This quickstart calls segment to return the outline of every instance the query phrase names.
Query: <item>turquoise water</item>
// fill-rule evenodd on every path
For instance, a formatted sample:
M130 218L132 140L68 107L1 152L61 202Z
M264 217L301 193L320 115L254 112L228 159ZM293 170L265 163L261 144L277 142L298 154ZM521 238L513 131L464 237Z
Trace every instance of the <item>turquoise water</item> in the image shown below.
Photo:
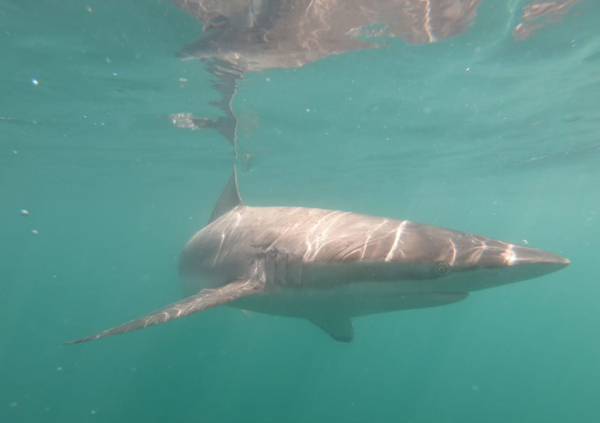
M334 56L297 69L274 69L246 74L233 106L240 119L239 151L249 159L239 177L242 197L250 205L296 205L341 209L419 221L533 246L568 256L573 263L567 269L542 278L473 294L467 301L444 307L362 317L355 322L355 342L338 344L306 322L221 307L150 329L87 344L64 347L62 342L110 327L181 298L176 259L187 239L206 222L235 162L231 146L216 132L183 130L172 125L167 115L180 112L208 115L218 113L209 103L219 98L201 62L177 60L175 53L201 35L197 23L166 1L11 1L0 2L0 423L59 422L353 422L597 422L600 418L600 358L597 255L600 250L600 56L599 3L589 0L574 7L562 22L549 25L518 44L509 36L520 2L486 2L469 32L437 44L410 47L397 41L382 49Z

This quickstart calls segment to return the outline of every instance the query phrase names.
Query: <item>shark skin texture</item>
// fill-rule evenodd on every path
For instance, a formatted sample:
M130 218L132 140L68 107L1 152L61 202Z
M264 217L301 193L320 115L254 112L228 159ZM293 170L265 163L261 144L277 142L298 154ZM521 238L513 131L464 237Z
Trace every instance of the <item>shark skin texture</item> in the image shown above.
M395 311L448 305L466 299L471 292L495 287L539 277L565 268L569 263L568 259L557 254L457 231L408 221L335 210L300 207L251 207L241 202L235 169L218 202L207 225L192 237L181 253L179 268L185 295L184 299L124 324L68 343L80 343L133 331L222 305L273 315L305 319L321 329L338 342L351 342L354 336L352 318Z

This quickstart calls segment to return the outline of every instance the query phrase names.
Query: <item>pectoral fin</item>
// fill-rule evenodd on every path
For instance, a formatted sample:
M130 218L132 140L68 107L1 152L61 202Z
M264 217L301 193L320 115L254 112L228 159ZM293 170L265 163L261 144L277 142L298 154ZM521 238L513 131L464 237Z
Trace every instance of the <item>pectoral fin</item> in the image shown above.
M350 317L344 315L332 314L317 314L308 318L309 321L330 335L336 341L348 343L352 341L354 336L354 333L352 321Z
M66 344L74 344L99 339L132 331L168 321L230 302L243 297L258 294L264 292L265 283L255 279L250 280L234 282L216 289L205 289L196 294L136 319L118 326L101 332L95 335L67 342Z

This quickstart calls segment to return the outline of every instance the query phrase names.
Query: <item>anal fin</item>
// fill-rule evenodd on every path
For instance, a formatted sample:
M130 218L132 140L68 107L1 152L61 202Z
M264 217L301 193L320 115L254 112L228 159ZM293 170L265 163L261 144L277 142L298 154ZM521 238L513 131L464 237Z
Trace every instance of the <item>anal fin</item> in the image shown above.
M73 344L85 342L133 331L179 318L193 313L198 312L233 301L239 298L264 293L265 283L254 278L249 280L233 282L216 289L205 289L194 295L138 318L113 328L106 330L94 335L67 342L66 344Z
M352 321L349 316L337 314L316 314L308 318L309 321L327 333L336 341L348 343L352 341L354 336L354 333Z

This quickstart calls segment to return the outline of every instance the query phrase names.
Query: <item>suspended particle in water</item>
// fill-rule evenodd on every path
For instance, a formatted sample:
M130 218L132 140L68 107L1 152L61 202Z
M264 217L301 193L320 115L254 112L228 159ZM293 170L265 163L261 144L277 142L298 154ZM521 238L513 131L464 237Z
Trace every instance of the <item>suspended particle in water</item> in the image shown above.
M30 232L34 235L38 235L39 233L40 232L36 229L34 229Z
M30 78L29 82L30 81L34 86L39 86L39 82L38 80L34 78Z
M29 215L29 211L26 209L21 209L20 211L20 215L24 217L27 217Z

